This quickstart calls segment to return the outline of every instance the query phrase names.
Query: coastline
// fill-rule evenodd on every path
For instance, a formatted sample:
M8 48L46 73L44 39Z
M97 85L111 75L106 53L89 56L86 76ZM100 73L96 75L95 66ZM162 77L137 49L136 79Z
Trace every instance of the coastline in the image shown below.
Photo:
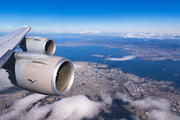
M111 48L118 48L130 51L129 53L145 60L158 61L162 61L168 59L170 59L174 61L180 61L180 52L177 51L180 51L180 48L174 48L173 50L173 47L170 49L163 47L157 47L158 44L149 45L144 43L139 45L140 44L136 45L129 43L125 42L125 43L120 40L119 43L111 43L110 41L105 43L97 43L97 41L89 40L84 40L80 41L73 41L61 43L57 44L57 46L73 47L82 46L99 46Z

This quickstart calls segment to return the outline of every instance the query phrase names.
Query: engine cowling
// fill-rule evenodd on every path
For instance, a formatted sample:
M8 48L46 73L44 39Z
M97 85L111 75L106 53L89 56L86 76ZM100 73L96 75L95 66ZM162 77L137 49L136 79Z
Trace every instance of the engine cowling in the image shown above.
M16 61L15 62L15 80L17 80L13 83L17 83L15 85L24 89L44 94L53 95L62 95L68 92L72 85L74 77L74 68L72 62L65 58L53 56L48 56L43 54L23 52L21 52L15 54Z
M23 40L21 44L20 43L20 47L21 47L23 51L34 52L42 53L47 55L51 55L54 54L56 47L55 43L52 39L39 37L37 36L26 36Z

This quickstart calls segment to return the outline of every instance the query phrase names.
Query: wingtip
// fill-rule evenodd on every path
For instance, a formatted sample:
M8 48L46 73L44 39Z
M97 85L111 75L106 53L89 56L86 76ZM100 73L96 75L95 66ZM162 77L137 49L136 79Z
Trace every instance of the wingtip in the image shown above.
M22 26L25 27L29 27L31 26L25 25Z

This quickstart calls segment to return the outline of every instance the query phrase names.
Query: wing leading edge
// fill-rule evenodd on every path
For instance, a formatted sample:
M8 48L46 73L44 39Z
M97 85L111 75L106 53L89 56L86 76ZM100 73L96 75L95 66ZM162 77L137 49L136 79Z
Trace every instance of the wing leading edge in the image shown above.
M23 25L23 27L9 34L5 35L1 37L0 38L0 68L2 67L9 58L14 51L21 42L26 34L28 33L31 28L32 27L26 26L28 25Z

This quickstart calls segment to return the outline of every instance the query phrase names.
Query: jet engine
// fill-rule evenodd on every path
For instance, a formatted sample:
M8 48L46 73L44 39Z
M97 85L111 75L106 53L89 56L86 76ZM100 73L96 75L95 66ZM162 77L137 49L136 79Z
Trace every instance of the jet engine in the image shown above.
M27 52L16 52L14 55L16 60L15 61L14 72L9 72L9 78L13 84L24 89L44 94L53 95L62 95L68 92L72 85L74 78L74 69L73 65L71 61L67 59L62 57L50 56L43 54L39 53Z
M0 68L4 69L8 72L11 83L21 88L32 91L44 94L51 95L62 95L68 92L70 89L72 85L74 78L74 70L73 63L69 60L65 58L62 57L50 56L54 54L56 47L55 43L52 39L39 37L35 36L25 36L29 31L32 28L26 25L23 25L23 27L13 32L2 37L0 37L1 44L0 45L2 49L1 48L0 57ZM16 50L18 51L14 50L18 47L22 48L23 52Z
M20 45L20 49L21 47L23 51L34 52L42 53L45 54L50 55L54 54L56 47L56 46L53 40L48 38L44 38L36 36L28 36L24 37L24 38Z

